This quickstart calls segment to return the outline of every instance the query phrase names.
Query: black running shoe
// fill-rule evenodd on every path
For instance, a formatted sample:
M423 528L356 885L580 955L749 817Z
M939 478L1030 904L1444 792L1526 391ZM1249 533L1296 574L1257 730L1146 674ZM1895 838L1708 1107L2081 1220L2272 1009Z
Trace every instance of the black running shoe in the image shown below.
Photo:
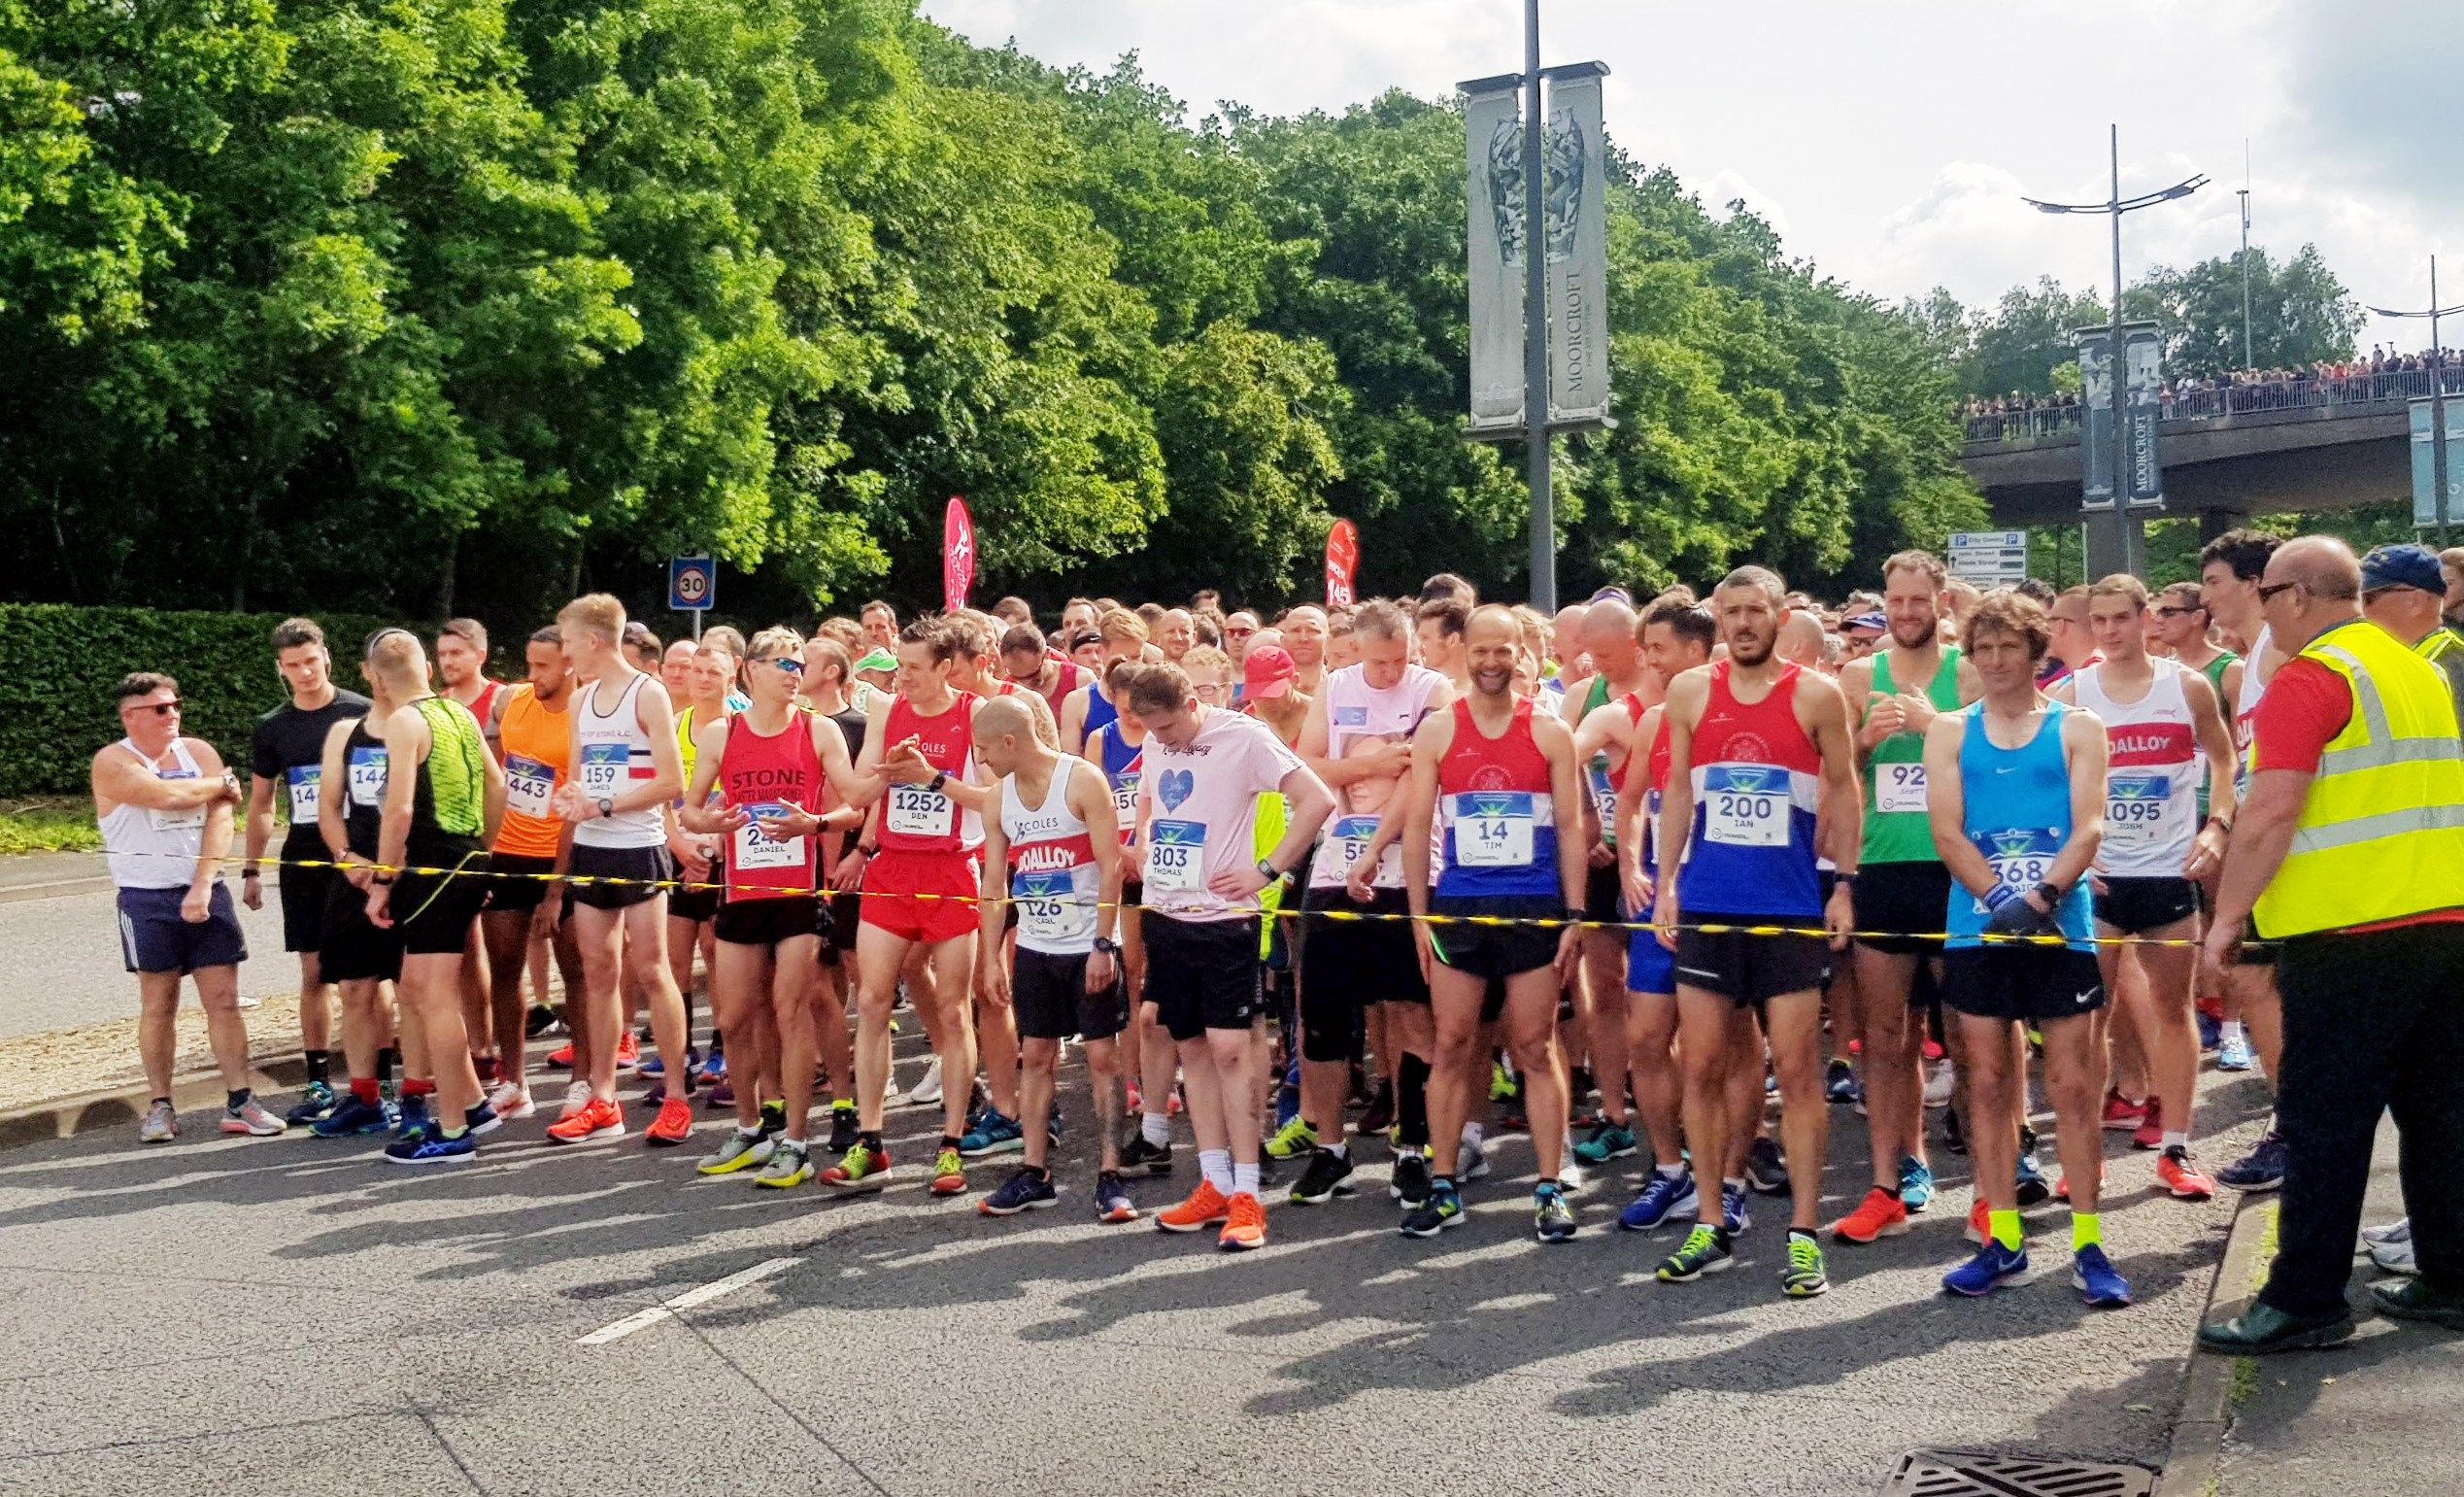
M1785 1194L1790 1189L1790 1178L1780 1150L1773 1140L1766 1137L1757 1137L1750 1147L1745 1173L1748 1184L1755 1192L1770 1195Z
M1389 1194L1408 1211L1417 1210L1427 1202L1433 1176L1425 1150L1413 1148L1397 1153L1395 1159Z
M1152 1176L1167 1175L1171 1173L1173 1157L1171 1145L1167 1143L1160 1146L1149 1143L1141 1134L1133 1135L1122 1150L1120 1172L1123 1175L1141 1174Z
M831 1131L826 1153L834 1156L842 1155L857 1145L861 1136L858 1110L853 1106L834 1106L831 1109Z
M1309 1163L1302 1175L1291 1188L1288 1199L1295 1205L1321 1204L1334 1196L1354 1194L1354 1188L1349 1181L1353 1169L1350 1160L1322 1147L1312 1151Z

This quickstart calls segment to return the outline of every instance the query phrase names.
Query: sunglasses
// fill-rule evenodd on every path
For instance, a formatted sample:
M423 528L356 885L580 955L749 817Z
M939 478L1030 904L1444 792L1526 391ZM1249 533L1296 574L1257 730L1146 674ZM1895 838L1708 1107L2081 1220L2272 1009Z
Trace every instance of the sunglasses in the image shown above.
M2278 595L2291 589L2302 585L2296 581L2287 581L2274 584L2261 584L2256 587L2255 592L2258 598L2262 603L2269 601Z
M144 703L125 705L120 709L124 712L136 712L151 711L158 717L175 715L181 710L181 702L177 697L172 700L158 703Z
M2157 607L2154 611L2159 617L2170 619L2183 616L2202 611L2198 608L2189 606L2165 605Z
M767 657L755 659L754 663L766 663L792 675L801 675L806 667L800 658L791 657Z

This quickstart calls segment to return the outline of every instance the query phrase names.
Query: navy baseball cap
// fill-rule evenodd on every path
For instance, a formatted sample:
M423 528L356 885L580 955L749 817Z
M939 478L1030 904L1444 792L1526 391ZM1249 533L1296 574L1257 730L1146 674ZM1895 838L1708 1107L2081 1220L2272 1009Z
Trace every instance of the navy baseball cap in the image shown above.
M2389 544L2374 548L2362 561L2362 588L2366 592L2394 587L2407 587L2444 595L2446 582L2436 554L2420 544Z

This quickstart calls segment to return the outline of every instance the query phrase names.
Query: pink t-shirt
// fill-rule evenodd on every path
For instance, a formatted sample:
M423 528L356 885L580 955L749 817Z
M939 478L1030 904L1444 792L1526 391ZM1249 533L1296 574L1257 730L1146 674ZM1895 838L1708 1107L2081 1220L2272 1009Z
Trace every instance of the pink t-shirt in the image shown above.
M1140 795L1152 804L1145 841L1145 907L1176 919L1202 922L1248 918L1262 912L1256 897L1229 902L1206 887L1216 874L1254 866L1259 855L1253 844L1258 796L1274 793L1302 761L1261 721L1220 708L1208 710L1198 732L1186 748L1174 750L1151 733L1143 746Z

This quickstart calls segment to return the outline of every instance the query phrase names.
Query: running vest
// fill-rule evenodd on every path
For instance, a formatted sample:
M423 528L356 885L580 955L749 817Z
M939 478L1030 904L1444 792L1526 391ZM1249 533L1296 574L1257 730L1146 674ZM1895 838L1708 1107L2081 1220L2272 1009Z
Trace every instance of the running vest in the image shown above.
M505 684L483 677L485 687L476 699L466 707L476 721L485 724L500 692L505 690Z
M598 683L578 690L570 710L579 749L579 764L573 766L580 794L593 812L596 800L615 798L657 775L650 735L639 723L638 697L649 677L636 671L622 691L614 710L603 714L597 708ZM664 845L666 836L660 809L655 805L620 811L609 817L592 816L574 827L575 844L608 848L635 848Z
M979 812L962 809L945 794L926 784L893 783L888 788L879 841L884 850L955 854L975 849L983 840ZM953 691L953 706L930 718L917 714L903 696L893 698L885 728L885 753L912 737L917 738L924 758L933 768L956 780L969 780L973 771L971 715L981 698L970 693Z
M1143 761L1143 742L1133 746L1123 741L1121 724L1116 720L1089 737L1087 746L1104 777L1117 813L1121 840L1125 846L1133 838L1134 820Z
M2061 738L2066 705L2047 700L2042 720L2028 744L2010 750L1993 745L1985 730L1983 702L1960 710L1965 720L1959 758L1966 834L1992 867L2000 885L2022 895L2043 883L2072 830L2070 776ZM1946 911L1947 949L1977 947L1989 914L1986 903L1954 881ZM2088 879L2080 878L2067 891L2056 911L2069 949L2092 952L2092 898Z
M1089 687L1089 703L1082 726L1082 737L1117 720L1119 713L1100 689L1091 680Z
M2456 712L2443 672L2378 627L2356 620L2331 628L2300 650L2299 657L2334 670L2351 689L2354 707L2346 724L2325 746L2283 862L2256 903L2255 925L2273 937L2349 929L2464 905L2464 752L2459 752Z
M2221 713L2225 714L2229 731L2234 729L2234 706L2226 701L2223 678L2226 668L2242 658L2230 651L2220 651L2215 658L2200 668L2210 681ZM2199 780L2196 807L2199 821L2204 825L2211 810L2209 779L2203 774ZM2237 762L2240 746L2237 738Z
M1922 733L1905 731L1886 737L1869 753L1864 769L1864 827L1860 864L1939 862L1930 832ZM1957 682L1960 652L1957 646L1942 646L1939 665L1923 696L1941 713L1959 709ZM1886 649L1873 656L1873 690L1887 698L1898 695ZM1861 703L1854 706L1861 716L1869 704Z
M114 887L141 889L185 888L191 882L202 847L202 834L211 807L201 805L183 810L151 808L123 802L98 819ZM118 744L161 779L195 779L202 773L183 739L174 738L170 751L178 767L166 771L137 749L131 740L123 737Z
M1616 799L1632 756L1613 765L1605 748L1594 754L1583 769L1586 793L1599 823L1605 845L1615 847L1614 815ZM1604 673L1595 674L1586 690L1582 718L1610 702L1610 684ZM1622 697L1634 722L1638 723L1642 712L1637 693L1628 693Z
M412 847L451 840L476 839L485 827L486 750L480 726L468 710L447 697L422 697L412 704L424 720L432 737L429 751L418 768L409 836Z
M382 738L368 731L370 719L364 718L354 724L345 745L346 794L344 816L347 848L361 857L372 860L377 856L384 803L388 784L388 752Z
M2237 764L2237 792L2244 797L2247 795L2251 739L2251 719L2264 693L2267 677L2263 673L2265 661L2272 648L2272 628L2264 626L2245 660L2245 667L2235 707L2233 724Z
M1102 882L1087 823L1069 804L1066 791L1085 762L1064 754L1058 757L1041 805L1028 807L1020 797L1016 776L1002 777L999 815L1008 849L1010 894L1018 913L1017 940L1020 947L1062 957L1092 952Z
M785 729L769 736L757 732L744 713L730 718L714 787L726 807L743 809L755 817L781 812L789 800L818 815L827 808L829 788L812 742L813 725L805 713L790 711ZM729 834L725 850L727 902L813 894L817 883L815 839L808 834L778 841L765 834L757 818Z
M1534 698L1517 697L1506 731L1493 740L1479 731L1467 697L1453 703L1454 740L1437 766L1443 831L1440 870L1434 893L1446 897L1562 896L1550 767L1533 733Z
M2198 832L2197 788L2207 777L2182 683L2184 669L2175 661L2150 658L2155 676L2143 698L2124 705L2105 692L2103 663L2076 673L2072 682L2078 707L2093 713L2104 723L2110 750L2107 783L2107 826L2095 867L2109 877L2181 877Z
M1408 664L1394 686L1381 690L1368 686L1364 667L1357 664L1328 673L1322 686L1328 728L1327 758L1337 762L1393 742L1407 742L1428 712L1430 699L1444 680L1435 670ZM1334 791L1336 801L1311 864L1310 887L1328 888L1341 885L1376 832L1384 802L1371 809L1360 804L1355 794L1364 787L1358 783ZM1404 886L1400 837L1380 856L1374 885L1398 890ZM1387 787L1388 798L1405 794L1405 783L1400 779Z
M566 778L571 753L571 730L567 710L552 711L540 704L532 687L525 681L511 689L498 728L507 786L507 803L493 850L510 856L553 859L558 850L563 823L553 812L553 795Z
M1681 903L1687 911L1818 916L1823 908L1814 857L1821 764L1818 752L1794 715L1793 702L1801 666L1784 663L1766 697L1750 705L1738 700L1730 687L1733 662L1721 661L1709 666L1709 690L1704 715L1694 733L1690 778L1695 801L1679 887Z

